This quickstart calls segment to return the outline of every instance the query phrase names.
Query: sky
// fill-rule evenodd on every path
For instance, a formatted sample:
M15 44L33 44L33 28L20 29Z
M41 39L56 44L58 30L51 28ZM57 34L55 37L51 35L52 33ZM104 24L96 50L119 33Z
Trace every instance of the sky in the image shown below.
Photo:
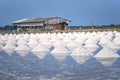
M84 26L91 25L91 23L92 21L94 25L98 25L115 24L120 24L120 10L119 3L120 5L120 0L0 0L0 26L3 26L8 25L13 23L11 22L18 20L26 18L46 17L59 17L67 19L71 21L69 25L72 26Z

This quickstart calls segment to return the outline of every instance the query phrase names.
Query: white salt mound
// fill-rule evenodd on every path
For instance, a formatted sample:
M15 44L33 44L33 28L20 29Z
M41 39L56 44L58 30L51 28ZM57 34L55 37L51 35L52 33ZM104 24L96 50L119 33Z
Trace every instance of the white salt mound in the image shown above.
M65 59L66 57L67 56L68 56L70 52L66 47L62 46L55 46L55 48L50 52L54 57L60 61Z
M63 46L64 45L62 41L60 40L59 40L54 43L53 44L54 48L56 46Z
M41 59L45 57L48 53L50 51L49 48L48 48L45 46L41 44L40 44L34 48L33 49L32 51L33 53L34 54Z
M19 39L17 43L18 45L21 44L27 44L27 40L23 38L21 39Z
M28 44L30 48L34 48L38 43L39 42L35 39L32 38L28 40L30 41L26 44Z
M72 51L77 47L81 45L82 44L77 43L72 41L73 42L70 42L67 46L67 48L71 51Z
M84 47L90 52L92 52L92 53L96 51L99 47L96 43L90 42L92 43L88 42L90 43L86 43Z
M53 42L57 41L57 38L53 37L48 41Z
M52 46L52 42L48 41L49 40L46 40L42 41L42 44L46 46L46 48L51 48Z
M4 43L7 44L16 44L16 41L14 40L8 40Z
M84 47L89 48L98 48L98 45L97 44L93 42L88 42L90 43L86 43Z
M116 53L119 49L120 51L120 46L119 46L113 42L111 42L106 46L109 46L112 50L116 50Z
M29 51L30 53L30 49L27 45L23 44L19 44L21 45L17 45L19 46L15 48L15 50L18 54L22 56L26 56L28 53Z
M49 49L45 46L41 44L39 45L34 48L33 48L32 52L49 52Z
M0 45L3 45L5 41L4 40L0 38Z
M65 47L63 46L55 46L53 50L50 52L53 54L61 53L64 54L65 53L66 54L71 52Z
M80 46L78 47L74 50L73 50L72 54L84 56L88 56L93 54L89 52L85 47Z
M117 51L112 50L111 48L106 46L107 47L102 47L104 48L93 57L120 57L116 52Z
M17 47L13 44L9 43L10 44L6 44L2 49L7 53L11 55L14 51L14 49Z
M117 45L120 46L120 35L119 37L114 37L116 38L112 41Z

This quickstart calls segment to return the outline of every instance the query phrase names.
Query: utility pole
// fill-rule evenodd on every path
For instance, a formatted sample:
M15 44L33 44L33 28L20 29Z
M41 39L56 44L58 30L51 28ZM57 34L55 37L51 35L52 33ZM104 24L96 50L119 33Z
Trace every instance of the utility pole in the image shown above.
M94 28L93 21L92 19L91 22L91 28Z

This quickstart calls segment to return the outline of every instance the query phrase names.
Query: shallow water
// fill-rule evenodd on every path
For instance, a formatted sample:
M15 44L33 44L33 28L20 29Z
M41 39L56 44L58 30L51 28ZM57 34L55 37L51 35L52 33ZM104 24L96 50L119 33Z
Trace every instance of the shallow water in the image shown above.
M84 61L84 59L81 63L77 63L75 59L74 60L71 56L67 56L64 60L60 61L54 57L54 56L50 54L46 55L43 59L39 59L38 57L31 53L30 53L24 57L22 57L16 53L13 53L10 57L7 53L3 52L0 52L0 80L120 80L120 58L98 58L90 57Z

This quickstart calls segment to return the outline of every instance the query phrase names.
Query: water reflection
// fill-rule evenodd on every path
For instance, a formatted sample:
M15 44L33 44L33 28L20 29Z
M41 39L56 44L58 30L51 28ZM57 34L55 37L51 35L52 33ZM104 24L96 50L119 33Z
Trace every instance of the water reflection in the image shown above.
M58 54L59 53L55 54L51 54L59 61L61 61L65 59L68 55L69 54L60 54L62 53Z
M43 52L36 52L32 53L34 54L41 59L42 59L49 53Z
M116 62L119 57L115 57L117 58L113 57L109 58L104 57L100 58L102 57L96 57L97 60L105 66L108 67L113 66L111 65L115 63L115 60Z
M72 58L78 63L80 64L84 64L91 56L87 56L75 55L71 54Z
M58 58L49 53L43 58L41 60L39 57L32 53L29 53L24 57L21 56L16 53L14 53L10 56L3 52L0 52L0 79L3 80L91 80L107 80L105 79L119 80L120 72L120 59L118 58L105 58L107 59L96 58L96 59L91 56L85 56L71 55L68 57L69 56L60 55L56 55L60 57ZM99 64L99 60L100 62L104 65ZM61 61L59 61L55 59L63 60ZM75 60L76 62L73 61Z

